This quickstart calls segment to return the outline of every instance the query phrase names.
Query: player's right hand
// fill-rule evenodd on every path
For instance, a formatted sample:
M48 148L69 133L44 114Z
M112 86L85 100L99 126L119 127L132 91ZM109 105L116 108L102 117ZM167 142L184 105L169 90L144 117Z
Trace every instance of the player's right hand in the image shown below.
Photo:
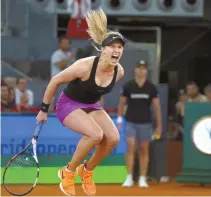
M47 113L40 110L36 118L36 123L39 124L41 122L46 123L47 121Z

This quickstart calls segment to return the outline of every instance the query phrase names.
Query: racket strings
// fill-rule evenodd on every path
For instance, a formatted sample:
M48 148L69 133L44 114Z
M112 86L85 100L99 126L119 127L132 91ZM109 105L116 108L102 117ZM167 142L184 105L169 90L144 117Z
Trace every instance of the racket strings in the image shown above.
M12 161L9 169L11 173L17 173L13 175L19 176L17 175L19 175L23 177L24 178L18 177L21 179L23 179L27 181L27 182L31 179L33 179L29 176L26 176L26 173L35 172L33 171L37 169L33 169L36 168L36 162L33 157L33 156L23 154L23 155L18 156L16 159Z
M34 156L32 156L28 157L30 156L24 154L16 158L15 162L12 162L12 166L17 167L30 167L35 165L36 167L36 161L33 159L30 158Z
M11 192L15 194L23 194L29 191L33 186L37 178L37 176L38 170L36 161L33 156L34 155L27 154L23 154L21 155L20 155L13 160L11 162L5 174L4 183L7 189ZM13 178L16 177L15 179Z

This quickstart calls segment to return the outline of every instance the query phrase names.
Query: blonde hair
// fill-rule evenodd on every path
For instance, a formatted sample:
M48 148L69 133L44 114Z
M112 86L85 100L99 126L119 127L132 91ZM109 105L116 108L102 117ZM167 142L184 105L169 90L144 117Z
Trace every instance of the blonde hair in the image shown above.
M121 33L112 31L108 31L107 28L107 19L106 14L102 11L104 10L101 9L97 10L91 10L87 12L86 17L86 21L88 25L88 27L87 31L91 38L94 42L93 45L94 47L97 51L101 51L94 43L99 44L97 45L102 45L103 41L110 35L117 35L123 37Z
M91 38L92 39L93 39L95 43L101 45L103 41L107 36L108 33L107 28L107 18L105 14L102 9L98 9L100 10L92 10L88 11L88 12L86 16L86 21L88 25L88 27L87 31Z

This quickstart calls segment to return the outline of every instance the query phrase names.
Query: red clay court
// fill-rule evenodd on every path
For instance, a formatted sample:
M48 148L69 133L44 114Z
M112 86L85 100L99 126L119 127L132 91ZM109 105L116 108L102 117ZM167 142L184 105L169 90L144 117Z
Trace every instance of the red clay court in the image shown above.
M97 192L96 196L211 196L211 185L206 185L203 187L198 184L187 184L171 182L165 183L156 183L152 182L154 183L150 183L150 188L146 189L142 189L135 186L131 188L122 188L121 185L117 184L98 184L97 187ZM60 190L58 185L52 184L47 184L45 185L37 185L33 191L29 194L27 195L32 196L64 196L64 195ZM76 196L86 196L83 192L80 184L76 184ZM3 186L1 186L2 192L1 196L9 196L9 195L5 190Z

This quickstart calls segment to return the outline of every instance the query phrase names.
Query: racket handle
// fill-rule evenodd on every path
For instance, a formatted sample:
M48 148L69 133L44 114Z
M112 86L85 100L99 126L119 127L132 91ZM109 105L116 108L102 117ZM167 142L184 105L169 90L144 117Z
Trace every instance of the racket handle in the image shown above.
M34 138L37 139L40 133L43 123L44 122L40 122L37 126L34 133Z

